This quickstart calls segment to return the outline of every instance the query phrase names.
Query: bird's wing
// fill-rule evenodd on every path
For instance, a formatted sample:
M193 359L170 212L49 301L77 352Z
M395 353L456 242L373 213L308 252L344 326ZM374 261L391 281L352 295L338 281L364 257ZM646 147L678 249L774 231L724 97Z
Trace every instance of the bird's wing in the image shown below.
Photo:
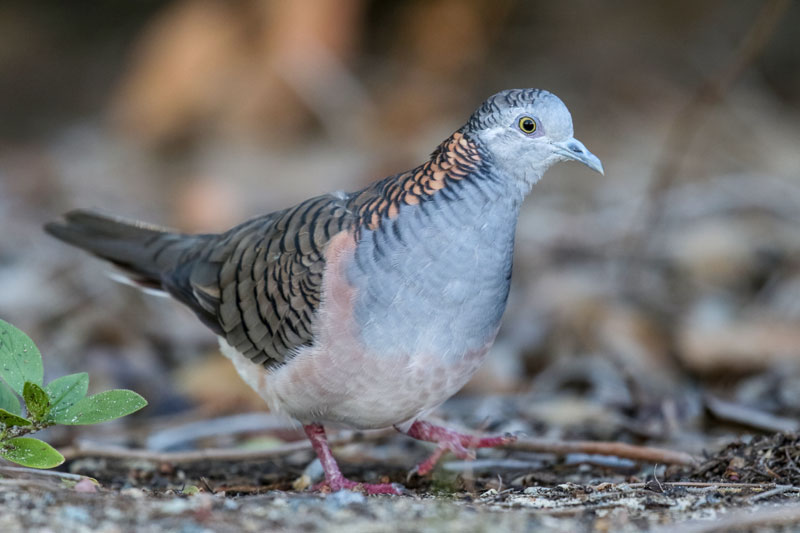
M334 235L345 229L352 230L357 241L362 231L378 229L382 220L396 218L403 206L415 206L439 194L457 194L448 191L449 186L474 174L481 161L477 148L457 131L433 153L430 160L417 168L385 179L351 195L331 194L310 199L292 208L253 219L219 235L188 235L91 211L79 210L66 214L63 220L46 224L46 230L57 238L86 250L120 267L131 282L143 288L165 291L192 309L202 321L238 351L255 362L269 366L280 365L296 348L311 343L314 315L319 305L327 244Z
M168 292L187 305L208 325L227 340L232 347L254 362L270 366L281 364L296 348L311 343L314 315L319 305L327 244L331 237L352 225L353 217L343 196L323 195L306 201L292 208L248 221L214 238L184 255L172 272L161 279Z

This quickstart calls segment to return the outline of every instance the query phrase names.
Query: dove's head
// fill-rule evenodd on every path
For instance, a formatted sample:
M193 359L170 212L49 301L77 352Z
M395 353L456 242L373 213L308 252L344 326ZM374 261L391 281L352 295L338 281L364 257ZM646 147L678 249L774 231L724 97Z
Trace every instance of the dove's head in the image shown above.
M601 161L573 136L573 127L570 112L560 99L548 91L536 89L512 89L497 93L486 100L473 114L462 131L479 144L502 173L529 186L536 182L550 166L559 161L577 161L602 174L603 170Z

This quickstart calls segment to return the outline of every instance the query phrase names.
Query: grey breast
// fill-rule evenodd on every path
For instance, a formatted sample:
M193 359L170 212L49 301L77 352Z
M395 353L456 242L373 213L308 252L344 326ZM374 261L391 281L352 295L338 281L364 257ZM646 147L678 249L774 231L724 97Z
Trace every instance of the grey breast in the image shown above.
M520 200L512 191L506 191L499 182L476 180L462 183L453 195L440 195L418 206L403 206L395 219L387 221L375 230L364 231L348 271L349 281L358 289L354 312L363 343L376 353L388 356L395 355L434 354L447 359L457 359L472 351L480 349L494 337L506 304L510 281L514 235Z

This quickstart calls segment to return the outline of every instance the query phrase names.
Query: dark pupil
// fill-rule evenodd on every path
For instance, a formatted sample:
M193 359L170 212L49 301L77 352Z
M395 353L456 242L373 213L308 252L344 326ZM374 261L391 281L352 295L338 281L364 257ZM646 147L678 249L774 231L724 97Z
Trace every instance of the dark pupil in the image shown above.
M534 122L531 119L527 119L523 121L523 129L527 132L532 132L535 126Z

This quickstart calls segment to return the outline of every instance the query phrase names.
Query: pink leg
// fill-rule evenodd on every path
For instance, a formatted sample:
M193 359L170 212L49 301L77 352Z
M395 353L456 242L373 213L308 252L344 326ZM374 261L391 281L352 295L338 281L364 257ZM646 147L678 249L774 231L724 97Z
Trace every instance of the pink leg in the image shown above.
M405 433L413 438L424 441L436 443L438 447L429 458L417 466L416 471L421 476L431 472L438 461L445 452L449 451L462 459L474 459L476 448L494 447L504 445L517 440L513 435L481 437L459 433L452 430L423 421L415 421Z
M400 495L401 493L398 487L392 484L371 484L355 482L347 479L343 476L334 457L331 452L323 426L319 424L310 424L303 427L322 465L326 480L314 486L312 490L336 492L343 489L361 491L367 494L387 494Z

